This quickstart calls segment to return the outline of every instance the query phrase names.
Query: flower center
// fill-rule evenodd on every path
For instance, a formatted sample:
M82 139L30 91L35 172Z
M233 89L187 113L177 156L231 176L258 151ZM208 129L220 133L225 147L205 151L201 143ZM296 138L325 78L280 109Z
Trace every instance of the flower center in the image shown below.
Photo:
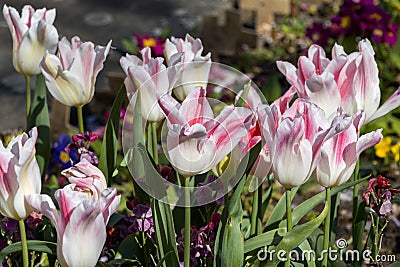
M147 38L149 39L144 39L143 42L143 46L146 47L153 47L157 45L155 44L157 44L155 39L151 38Z

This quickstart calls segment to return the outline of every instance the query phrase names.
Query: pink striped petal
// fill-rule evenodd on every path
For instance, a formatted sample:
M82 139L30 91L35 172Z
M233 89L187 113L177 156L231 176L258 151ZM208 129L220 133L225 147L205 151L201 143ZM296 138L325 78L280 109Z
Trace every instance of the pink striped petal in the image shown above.
M229 116L222 120L223 116L219 116L215 119L217 122L214 129L209 133L208 138L212 140L216 147L216 162L221 161L239 142L243 137L247 135L248 130L251 125L252 112L248 109L239 107L240 108L235 108L233 112L229 114ZM224 109L230 110L226 106Z
M277 61L276 63L279 70L286 78L288 82L298 90L300 90L302 87L298 83L297 71L296 67L292 64L288 62L281 61Z
M187 123L185 119L181 116L179 111L180 105L171 95L167 94L160 97L159 96L158 102L167 119L170 124L177 124L182 126L186 124Z
M311 61L315 67L315 73L318 75L322 74L328 66L330 62L326 57L326 56L325 52L323 48L317 45L314 44L309 47L308 52L308 57Z
M97 202L83 201L72 211L69 222L66 226L62 240L61 249L65 261L68 266L95 266L97 263L106 239L106 228L101 211L100 203ZM85 243L81 241L85 239Z
M329 117L331 114L336 113L337 109L340 105L341 100L339 92L332 73L326 71L320 75L312 75L306 82L306 89L308 98L311 102L316 104L324 110L326 117Z
M358 157L365 149L366 149L378 143L382 140L383 136L382 135L382 129L379 129L372 132L362 135L359 139L357 143L356 149Z
M208 121L213 119L214 115L211 107L206 97L206 92L205 88L197 87L190 93L182 103L181 107L179 110L180 116L186 120L190 126L191 126L197 123L199 124L203 124Z
M375 113L373 113L371 117L367 119L365 123L367 123L372 121L385 115L391 111L399 107L400 105L400 88L398 88L384 103Z
M57 230L61 230L63 229L59 229L59 215L57 210L50 196L43 194L33 194L26 196L26 198L27 202L36 210L37 210L50 219L57 229Z

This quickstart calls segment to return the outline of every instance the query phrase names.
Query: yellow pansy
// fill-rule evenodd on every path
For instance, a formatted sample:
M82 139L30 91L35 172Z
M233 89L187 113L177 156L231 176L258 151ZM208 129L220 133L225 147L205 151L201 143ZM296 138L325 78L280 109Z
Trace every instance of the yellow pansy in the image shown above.
M384 158L388 157L389 153L391 149L391 145L392 141L391 137L387 136L382 139L382 141L374 146L376 156L380 158Z
M399 161L400 157L400 144L398 143L394 144L396 145L391 146L390 152L391 151L394 157L394 161L397 162Z

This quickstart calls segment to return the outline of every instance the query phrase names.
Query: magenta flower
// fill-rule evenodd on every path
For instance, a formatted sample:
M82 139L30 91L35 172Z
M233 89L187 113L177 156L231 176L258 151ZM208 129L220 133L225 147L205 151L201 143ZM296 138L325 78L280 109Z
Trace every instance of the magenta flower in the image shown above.
M110 217L118 207L120 200L115 188L108 188L102 191L99 200L93 200L87 193L80 190L76 184L70 184L63 188L56 191L55 196L60 208L60 213L58 213L52 199L47 195L41 195L37 194L28 196L27 200L31 206L38 210L50 219L54 225L57 231L57 257L62 267L73 266L94 266L96 265L106 240L106 226Z
M137 40L138 44L137 43L139 50L145 49L144 48L148 47L150 48L153 55L159 57L163 56L164 45L165 41L162 37L155 37L148 35L150 34L141 35L137 33L133 34Z
M98 135L95 133L86 132L84 133L79 133L72 136L72 140L71 142L65 149L66 152L70 153L73 151L75 151L77 155L79 160L81 160L85 159L92 164L98 165L98 159L96 155L91 151L89 150L90 148L91 143L92 143L98 139Z
M391 202L392 194L396 194L400 193L400 190L393 189L391 184L389 183L389 179L380 175L375 178L370 179L368 185L368 189L363 192L363 197L367 205L371 207L380 217L387 217L391 213L392 209L392 204Z
M165 95L158 100L161 108L165 114L168 122L168 131L166 139L167 155L174 168L181 174L185 176L190 176L206 172L211 169L227 155L230 153L243 137L247 135L252 119L252 112L245 108L230 106L226 106L215 119L210 105L206 98L204 88L198 87L189 94L187 98L183 101L182 105L169 95Z

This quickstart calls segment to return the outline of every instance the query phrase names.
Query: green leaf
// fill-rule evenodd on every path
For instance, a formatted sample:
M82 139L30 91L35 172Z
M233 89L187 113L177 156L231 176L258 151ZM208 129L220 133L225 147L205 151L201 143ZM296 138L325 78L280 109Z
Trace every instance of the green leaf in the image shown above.
M52 242L41 241L33 240L28 240L27 242L28 246L28 250L47 253L48 254L56 255L57 253L57 244ZM2 262L4 257L12 253L18 252L22 251L22 247L21 242L17 242L8 246L1 251L0 252L0 262Z
M125 218L125 215L119 213L115 213L113 214L112 214L110 218L107 226L109 227L113 227L115 225L123 218Z
M280 221L277 229L270 229L266 232L262 234L249 239L245 241L245 253L249 252L262 247L266 245L276 244L276 242L272 242L279 240L279 236L281 236L285 228L286 230L286 218L285 220ZM305 201L295 208L294 208L292 213L293 225L295 225L299 222L301 218L323 201L325 200L325 191L319 193L311 198ZM357 181L350 182L342 185L338 187L332 188L331 195L334 196L339 192L352 186L367 180L369 178L365 178ZM285 200L282 196L281 201L283 198L283 204L282 208L285 212ZM278 207L280 200L274 210Z
M104 174L108 184L111 185L111 179L115 169L117 168L117 159L119 143L118 139L119 135L120 113L121 108L126 94L126 90L125 85L122 85L115 99L111 109L109 118L105 129L101 152L99 159L99 163L98 167Z
M304 224L295 226L292 230L285 235L276 247L274 251L285 251L289 252L294 249L298 246L307 238L312 234L314 230L318 228L323 221L327 214L330 210L328 205L325 206L321 214L314 219ZM277 253L274 253L273 261L269 262L263 262L263 266L277 266L280 262L277 257Z
M274 244L277 244L286 233L286 227L282 227L280 228L271 230L251 238L245 241L244 246L244 253L247 253L260 248Z
M319 204L323 202L325 199L325 191L323 191L303 202L295 208L293 210L292 215L293 225L297 224L300 220L302 218L309 212ZM332 188L331 193L332 196L336 195L339 192L343 191L343 190L365 181L370 177L365 177L367 178L360 179L356 181L349 182L337 187ZM283 220L279 222L279 226L282 227L286 225L286 219Z
M151 204L154 220L156 235L157 243L157 247L159 254L159 256L162 260L159 262L164 266L179 267L179 262L175 236L176 236L172 217L172 213L169 204L164 203L159 201L155 199L152 199Z
M132 164L131 169L133 177L145 177L144 182L139 186L144 186L153 193L150 195L158 199L151 198L150 202L155 225L155 229L157 242L156 242L159 258L161 259L165 258L165 262L162 262L162 266L175 267L179 267L179 261L175 237L176 235L170 205L159 201L160 199L164 199L167 195L163 181L163 179L155 168L154 162L149 158L147 150L144 144L144 138L143 119L141 111L141 103L140 90L136 96L136 100L133 119L133 143L131 148L126 157L126 161L128 165ZM172 255L166 256L172 251Z
M363 248L363 243L364 239L363 238L363 234L365 229L366 221L368 217L368 214L365 209L366 208L366 204L364 200L359 203L359 207L358 207L356 216L353 218L355 218L355 222L354 227L355 234L353 235L355 238L353 241L353 245L354 249L360 251L358 252L362 252Z
M243 216L243 212L241 200L241 193L245 184L246 180L244 175L236 187L233 194L225 206L221 218L217 234L214 250L214 261L213 266L220 266L224 267L227 266L238 267L243 265L244 257L244 244L243 235L241 229L241 225ZM244 164L244 161L238 165Z
M299 246L299 247L303 253L303 251L308 251L308 252L312 251L311 245L310 244L308 240L306 238ZM312 255L307 257L307 254L304 253L303 255L305 255L305 261L307 262L307 266L310 267L316 267L315 261L316 260L312 258Z
M27 129L31 129L36 126L38 131L38 139L36 143L36 159L38 163L40 169L42 181L44 181L50 155L50 145L51 141L50 132L50 123L47 100L47 92L44 78L42 74L37 76L35 91L34 96L32 103L31 108L27 121Z
M400 262L395 262L391 264L386 267L400 267Z

